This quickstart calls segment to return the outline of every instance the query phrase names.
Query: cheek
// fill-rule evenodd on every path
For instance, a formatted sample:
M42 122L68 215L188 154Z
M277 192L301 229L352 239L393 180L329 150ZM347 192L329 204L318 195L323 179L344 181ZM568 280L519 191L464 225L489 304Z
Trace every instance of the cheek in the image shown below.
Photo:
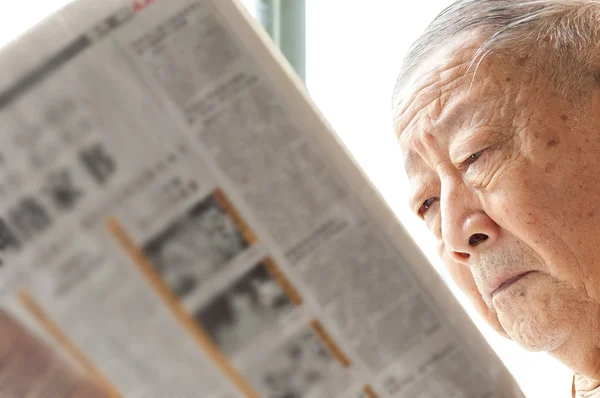
M502 335L506 337L508 336L500 324L496 314L492 313L485 303L476 286L474 279L470 270L467 266L459 264L453 261L446 255L442 253L441 256L444 264L454 282L459 288L468 298L477 311L489 325Z
M499 211L498 217L509 223L528 219L529 223L519 226L526 229L535 228L535 223L540 221L556 229L557 234L562 235L574 232L569 227L574 222L584 222L595 216L594 210L600 190L600 185L589 183L597 179L597 170L600 170L600 159L597 154L600 147L584 151L578 143L564 138L565 132L540 128L539 130L533 129L510 148L511 153L496 180L493 189L483 193L490 205L492 211Z
M600 262L600 253L595 242L587 238L596 234L598 222L594 218L595 212L588 210L597 196L592 200L588 195L579 195L576 188L572 185L574 178L564 178L557 175L550 179L535 161L527 161L521 166L515 167L503 177L494 192L481 194L481 202L484 210L507 234L510 239L511 235L540 261L535 269L549 273L557 279L571 283L574 287L583 288L586 279L600 280L600 270L589 266Z

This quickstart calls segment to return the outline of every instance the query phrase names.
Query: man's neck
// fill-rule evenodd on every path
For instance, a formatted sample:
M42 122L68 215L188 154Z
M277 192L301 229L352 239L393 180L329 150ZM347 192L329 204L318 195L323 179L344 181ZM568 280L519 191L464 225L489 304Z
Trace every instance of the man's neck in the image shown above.
M575 397L596 398L600 398L600 381L594 380L587 377L579 374L575 374L573 383L576 394Z

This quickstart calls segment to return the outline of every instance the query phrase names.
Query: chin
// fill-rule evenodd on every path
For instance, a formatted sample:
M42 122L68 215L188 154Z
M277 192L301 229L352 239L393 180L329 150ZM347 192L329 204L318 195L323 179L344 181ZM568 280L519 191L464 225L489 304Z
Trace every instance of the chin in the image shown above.
M542 351L551 352L562 346L570 337L577 325L577 308L572 305L576 302L570 293L561 289L548 289L548 285L537 284L537 286L517 286L494 297L493 302L499 321L505 331L517 344L530 351L538 352Z
M529 315L524 312L515 317L508 315L499 314L499 320L509 337L520 346L529 351L536 352L551 352L556 350L562 346L568 339L571 332L569 327L562 328L555 324L549 319L545 317L540 318L539 314Z

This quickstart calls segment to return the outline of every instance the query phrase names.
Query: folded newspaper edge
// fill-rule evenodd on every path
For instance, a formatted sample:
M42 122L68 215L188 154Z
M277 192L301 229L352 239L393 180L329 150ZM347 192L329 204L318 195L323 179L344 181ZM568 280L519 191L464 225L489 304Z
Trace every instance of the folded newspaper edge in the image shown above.
M325 120L278 49L237 0L79 0L50 16L0 51L0 118L5 130L0 138L0 326L1 390L8 396L47 397L343 397L523 397L516 383Z

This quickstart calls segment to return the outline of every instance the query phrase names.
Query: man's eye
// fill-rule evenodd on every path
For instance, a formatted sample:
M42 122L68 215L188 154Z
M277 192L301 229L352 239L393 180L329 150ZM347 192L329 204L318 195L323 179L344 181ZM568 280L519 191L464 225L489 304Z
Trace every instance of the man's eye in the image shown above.
M469 156L465 161L465 165L468 166L472 164L478 160L481 156L483 152L484 151L479 151Z
M423 216L429 209L438 199L439 198L433 197L424 201L418 211L419 215Z

